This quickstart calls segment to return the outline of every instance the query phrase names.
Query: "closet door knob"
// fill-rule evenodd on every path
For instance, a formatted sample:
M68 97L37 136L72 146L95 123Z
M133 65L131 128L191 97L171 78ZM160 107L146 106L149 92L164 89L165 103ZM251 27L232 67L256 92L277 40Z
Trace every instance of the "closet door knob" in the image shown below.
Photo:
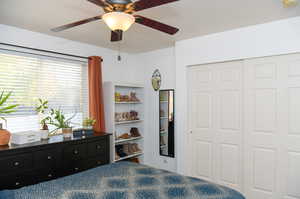
M14 165L15 166L19 166L20 163L19 162L15 162Z
M17 186L21 184L18 182L15 183L16 187Z
M50 160L53 158L50 156L48 156L47 159Z
M78 150L74 150L74 154L78 154L79 153Z
M48 177L51 178L52 176L52 174L48 174Z
M73 169L76 171L78 171L80 169L76 167L76 168Z

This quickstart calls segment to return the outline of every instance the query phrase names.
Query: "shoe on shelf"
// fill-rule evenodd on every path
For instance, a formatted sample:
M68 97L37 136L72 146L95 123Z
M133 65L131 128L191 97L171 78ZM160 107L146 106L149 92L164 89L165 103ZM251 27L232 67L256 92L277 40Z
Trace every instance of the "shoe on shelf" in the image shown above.
M135 92L130 92L130 101L135 102L139 102L140 101L137 97Z
M140 137L141 135L139 132L138 128L134 127L130 129L130 135L133 137Z
M123 146L123 150L125 154L130 155L131 155L129 148L129 144L124 144Z
M136 153L143 151L139 148L137 143L133 143L135 144L132 144L135 152Z
M128 161L132 162L137 163L139 164L140 162L138 158L136 156L135 158L132 158Z
M119 160L120 158L120 157L116 151L115 153L115 160Z
M129 118L130 116L130 120L139 120L138 113L139 112L135 111L132 110L128 113L130 114Z
M132 144L128 144L129 153L132 154L134 154L136 152L135 149Z
M127 133L125 133L123 134L119 136L118 135L118 139L128 139L132 137Z
M116 148L116 153L121 157L125 157L128 155L124 152L123 145L117 145Z

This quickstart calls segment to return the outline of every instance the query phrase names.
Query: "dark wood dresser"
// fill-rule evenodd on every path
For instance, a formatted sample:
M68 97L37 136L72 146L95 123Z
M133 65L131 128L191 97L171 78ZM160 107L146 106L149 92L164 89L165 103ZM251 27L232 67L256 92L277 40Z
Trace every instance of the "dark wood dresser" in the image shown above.
M76 173L85 170L102 165L110 163L110 134L95 134L90 136L85 136L68 139L64 139L61 135L54 136L47 140L24 145L15 145L0 147L0 190L5 189L15 189L20 187L37 183Z

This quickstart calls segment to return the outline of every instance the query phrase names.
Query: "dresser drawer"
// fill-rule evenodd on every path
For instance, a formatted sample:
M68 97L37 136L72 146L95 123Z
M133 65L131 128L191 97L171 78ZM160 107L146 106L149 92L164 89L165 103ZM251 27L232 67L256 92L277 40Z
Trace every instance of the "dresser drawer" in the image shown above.
M37 181L34 177L33 173L23 173L19 175L18 175L0 176L1 180L0 185L1 189L14 189L29 185L31 185L37 183Z
M86 162L85 164L86 160L77 160L75 161L69 161L65 162L64 167L65 172L68 174L76 173L87 169Z
M99 157L92 158L86 161L86 163L85 163L87 168L91 168L96 167L109 163L108 156L104 155L103 156L99 156Z
M74 145L69 145L64 148L64 152L63 157L64 160L76 160L85 158L87 155L87 144L78 144Z
M60 150L56 149L47 149L39 151L34 154L34 162L36 166L36 168L40 169L43 168L49 168L47 169L53 168L51 169L60 167L59 163L61 162L61 155Z
M102 139L100 140L88 143L88 156L95 156L99 154L102 154L106 153L107 149L107 144L105 139Z
M61 172L60 174L57 170L53 170L49 169L51 170L39 170L36 177L42 182L42 181L46 181L50 180L55 179L61 176Z
M2 157L0 159L0 173L3 174L3 172L13 172L20 171L33 168L33 158L32 154L28 153L24 154L16 155L12 156Z

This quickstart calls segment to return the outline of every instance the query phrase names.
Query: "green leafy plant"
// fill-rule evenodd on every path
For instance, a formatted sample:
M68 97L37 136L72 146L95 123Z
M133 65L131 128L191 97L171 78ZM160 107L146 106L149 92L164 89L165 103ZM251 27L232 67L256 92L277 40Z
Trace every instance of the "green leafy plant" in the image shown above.
M6 123L6 118L2 115L6 115L11 113L16 112L16 108L20 105L16 104L10 105L6 105L8 100L10 97L12 93L13 92L10 92L6 94L5 95L3 90L0 96L0 119L4 120Z
M55 131L59 129L71 128L71 121L75 116L77 114L75 114L69 118L66 119L65 115L63 113L60 109L56 110L57 109L51 109L50 113L52 117L51 118L49 124L55 126L56 128L56 129L52 131Z
M93 126L96 122L96 120L92 118L86 117L83 121L82 126L85 127L89 127Z
M45 114L48 109L48 102L46 99L45 101L41 99L38 99L38 103L39 103L36 107L37 114L38 113L42 115ZM42 130L49 130L48 125L51 120L51 117L49 116L47 116L43 118L40 122L41 126L42 126Z

